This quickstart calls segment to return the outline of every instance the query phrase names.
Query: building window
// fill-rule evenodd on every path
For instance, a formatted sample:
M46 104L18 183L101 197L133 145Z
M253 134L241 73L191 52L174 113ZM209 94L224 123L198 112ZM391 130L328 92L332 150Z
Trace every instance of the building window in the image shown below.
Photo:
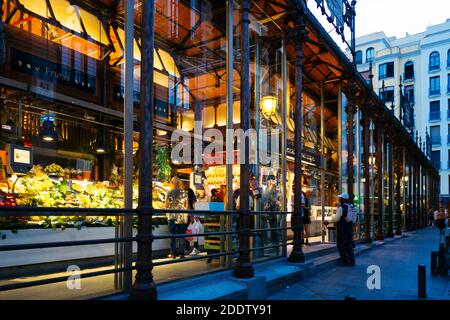
M450 124L448 124L448 131L447 144L450 145ZM450 149L449 151L449 156L448 160L450 164ZM450 171L450 166L448 168Z
M440 56L438 52L436 51L435 51L431 53L429 59L429 70L438 70L440 67Z
M385 63L380 65L379 68L379 79L383 79L387 78L394 77L394 62L388 62L390 63Z
M355 63L358 64L362 64L363 60L363 55L361 50L360 50L356 52L355 57Z
M431 102L430 103L430 109L429 120L432 121L440 121L441 116L440 113L440 101L433 101Z
M381 100L385 103L391 102L392 104L394 101L394 87L392 86L388 87L382 88L379 90L379 95Z
M447 53L447 67L450 68L450 48Z
M450 74L448 74L447 83L447 93L450 93Z
M414 79L414 63L410 61L406 63L404 69L404 80L410 80Z
M448 99L448 106L447 113L448 113L447 117L450 121L450 99ZM448 131L449 133L450 136L450 131Z
M430 133L432 145L441 145L441 141L440 126L438 125L436 126L431 126L430 129Z
M375 57L375 49L373 47L366 49L366 63L369 63L374 61Z
M440 76L435 76L437 77L431 77L430 80L429 94L430 96L435 95L439 95L440 93Z
M408 102L414 103L415 101L414 91L414 87L413 85L409 85L404 87L404 95L406 99L407 103Z
M431 160L433 164L436 169L440 170L441 165L440 162L440 150L436 150L438 151L432 151L431 156Z

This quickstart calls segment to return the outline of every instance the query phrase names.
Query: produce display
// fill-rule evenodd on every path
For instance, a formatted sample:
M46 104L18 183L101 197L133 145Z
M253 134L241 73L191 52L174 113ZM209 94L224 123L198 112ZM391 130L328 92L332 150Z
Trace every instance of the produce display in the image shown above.
M60 166L54 163L45 167L44 172L50 175L54 175L63 176L65 172L65 170Z
M154 182L153 185L153 192L152 196L153 202L153 207L156 209L161 209L165 208L165 200L167 192L171 189L169 183Z
M112 181L100 182L93 182L85 178L82 171L71 168L64 168L56 163L52 163L44 168L39 165L34 165L27 175L21 176L13 175L9 177L4 174L0 177L0 206L54 207L71 208L123 208L124 186L118 181L117 168L111 173ZM78 216L52 216L48 217L40 216L22 217L13 216L0 219L0 230L5 229L13 230L27 228L59 228L89 226L110 226L115 224L116 218L111 216L98 216L94 217ZM157 209L164 208L166 195L170 188L170 183L153 181L153 206ZM138 194L139 190L137 180L133 185L133 207L137 207Z
M222 185L226 185L226 166L212 166L214 167L209 167L205 172L206 180L208 184L209 185L218 188ZM238 165L233 165L233 170L232 168L233 176L233 177L239 179L240 173L240 169Z

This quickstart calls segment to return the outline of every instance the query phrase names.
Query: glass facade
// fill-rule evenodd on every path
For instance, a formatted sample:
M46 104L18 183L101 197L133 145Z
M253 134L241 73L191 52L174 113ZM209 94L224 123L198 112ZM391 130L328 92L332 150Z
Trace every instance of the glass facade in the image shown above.
M297 74L298 60L295 42L288 35L293 23L282 18L290 7L283 1L266 6L262 1L250 1L250 21L249 48L241 48L242 27L241 8L237 2L215 1L155 1L153 68L153 84L141 79L141 63L144 52L141 35L142 1L136 1L133 14L135 27L134 35L126 32L125 3L118 0L114 18L105 19L100 9L111 1L90 1L76 5L64 0L36 1L2 1L2 20L6 36L5 57L1 62L0 91L1 124L0 153L2 160L0 187L3 205L39 208L106 209L137 208L139 185L152 183L153 234L163 237L153 241L154 278L157 283L231 266L238 249L237 229L240 223L236 216L215 213L239 210L240 176L249 175L251 229L260 229L249 238L253 261L287 255L286 240L292 238L291 223L294 195L295 149L301 147L302 160L302 190L306 196L311 222L303 232L310 243L332 242L325 224L337 210L337 194L349 191L348 169L353 170L353 192L360 216L356 229L356 238L366 231L363 223L376 212L377 197L382 197L383 208L388 205L389 153L383 139L382 158L376 159L377 134L374 122L370 124L370 155L365 155L363 146L362 113L358 106L350 130L348 124L349 98L343 89L342 72L328 66L339 63L331 53L323 56L325 62L318 67L308 63L318 52L312 44L303 44L303 74ZM80 232L79 237L91 226L101 238L128 236L136 233L137 219L109 216L106 211L94 217L74 216L0 218L0 229L56 229ZM140 112L143 89L154 92L153 145L153 168L151 181L139 181L139 160L144 151L140 145ZM116 268L126 266L136 249L117 244L105 247L105 252L88 252L90 259L113 257ZM375 178L378 166L383 166L381 184L378 190L374 179L364 180L364 156L369 158L370 176ZM243 131L241 98L249 95L248 118L250 130ZM297 90L302 90L302 128L295 128ZM190 261L184 266L169 264L170 259L186 255L192 257L205 256L205 260ZM249 92L242 92L241 68L247 62L249 69ZM249 172L241 172L245 139L249 140ZM184 239L168 239L167 235L190 233L214 234ZM364 207L364 184L370 184L370 208ZM121 289L124 274L115 275L115 289ZM349 129L354 137L351 150L348 145ZM301 142L295 139L296 129L302 132ZM347 162L351 151L354 161L350 167ZM303 77L303 87L298 88L298 76ZM309 37L318 41L318 36L309 30ZM190 211L171 213L169 209ZM230 232L222 235L214 235L220 231Z

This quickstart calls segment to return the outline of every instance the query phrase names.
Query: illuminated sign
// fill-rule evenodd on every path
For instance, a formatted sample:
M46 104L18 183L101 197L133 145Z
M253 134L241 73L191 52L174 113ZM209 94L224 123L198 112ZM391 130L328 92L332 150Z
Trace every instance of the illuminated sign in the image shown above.
M6 148L6 155L7 161L6 165L7 173L12 175L13 174L27 174L32 167L32 151L30 147L27 147L10 144L7 144L5 150Z
M16 149L14 149L14 161L15 163L24 164L28 164L29 166L31 160L30 157L31 153L30 150Z

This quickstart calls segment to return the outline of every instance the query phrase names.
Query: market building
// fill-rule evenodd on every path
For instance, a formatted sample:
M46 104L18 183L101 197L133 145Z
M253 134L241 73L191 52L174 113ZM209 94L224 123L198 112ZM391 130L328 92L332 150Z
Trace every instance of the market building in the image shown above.
M114 229L113 238L88 239L69 244L82 246L103 243L114 243L114 268L89 275L115 274L114 288L139 293L155 292L155 283L192 275L192 265L197 262L196 273L233 267L238 278L252 277L253 263L285 255L293 262L304 262L300 235L303 229L301 197L305 192L310 208L309 242L333 242L332 231L326 224L336 210L336 196L343 191L354 197L359 214L354 239L366 242L425 227L427 209L437 204L439 191L439 173L405 127L385 105L310 11L311 1L189 1L167 0L129 2L108 0L71 1L63 0L2 0L1 4L0 47L0 86L2 170L0 180L2 208L0 230L52 228L95 227L99 230ZM188 238L178 220L188 214L199 217L204 229L198 238L200 254L174 260L165 258L171 249L170 238ZM353 47L355 4L343 1L340 16L318 1L345 39L344 30L349 29L353 36L345 41ZM189 141L177 160L173 152L182 141ZM171 183L175 176L184 186L174 194ZM226 134L240 131L245 133L252 129L257 138ZM27 249L42 249L53 245L32 243ZM0 291L22 288L14 285L0 286ZM176 193L176 203L166 200ZM21 249L20 244L3 250Z

